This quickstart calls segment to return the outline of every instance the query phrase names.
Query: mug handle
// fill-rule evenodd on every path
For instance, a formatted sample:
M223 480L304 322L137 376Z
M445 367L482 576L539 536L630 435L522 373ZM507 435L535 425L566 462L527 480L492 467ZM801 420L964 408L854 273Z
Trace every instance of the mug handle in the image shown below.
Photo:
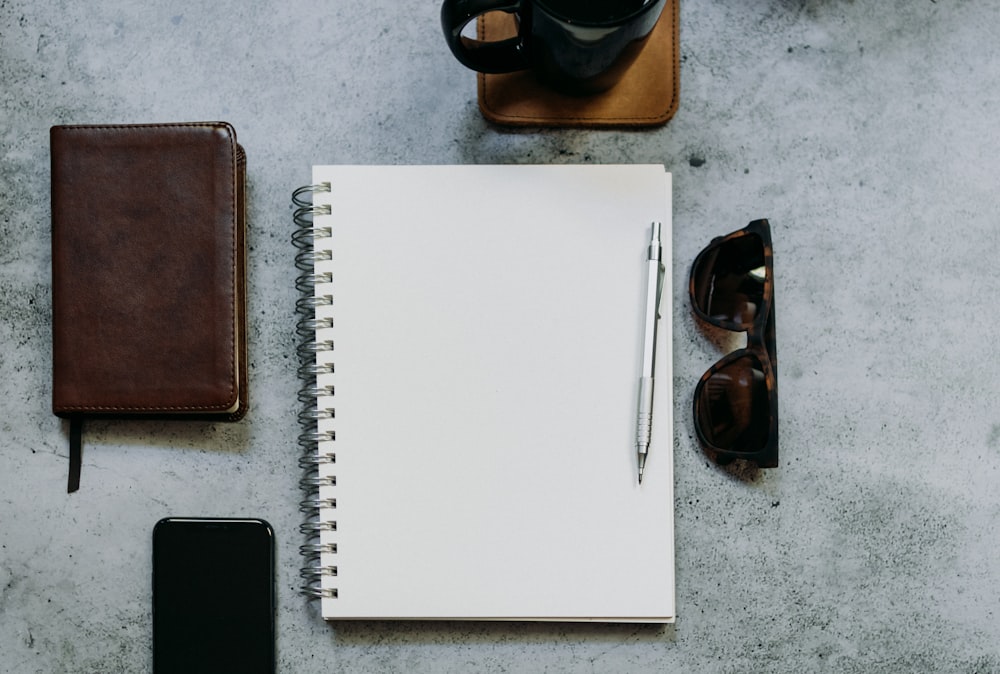
M485 73L503 73L526 69L529 64L520 37L516 37L493 42L486 42L464 37L462 32L468 24L479 16L490 11L516 12L520 8L521 0L444 0L441 10L441 23L447 43L457 60L470 69Z

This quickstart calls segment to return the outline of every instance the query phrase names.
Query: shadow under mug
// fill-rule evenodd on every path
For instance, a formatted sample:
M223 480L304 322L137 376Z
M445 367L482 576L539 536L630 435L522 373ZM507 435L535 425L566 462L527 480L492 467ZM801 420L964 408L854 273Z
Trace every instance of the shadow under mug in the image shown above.
M466 67L484 73L504 73L530 69L541 82L562 93L584 95L600 93L614 86L642 50L665 5L666 0L444 0L441 10L442 29L452 53ZM514 14L518 25L518 36L488 43L462 35L468 24L480 16L494 10Z

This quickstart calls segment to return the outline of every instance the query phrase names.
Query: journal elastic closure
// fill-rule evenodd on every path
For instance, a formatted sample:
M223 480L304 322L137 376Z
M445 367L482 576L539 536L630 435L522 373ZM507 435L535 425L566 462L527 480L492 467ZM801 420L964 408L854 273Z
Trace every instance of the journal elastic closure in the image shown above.
M72 493L78 491L80 486L82 465L82 433L84 420L82 416L77 415L70 418L69 455L69 468L67 492Z

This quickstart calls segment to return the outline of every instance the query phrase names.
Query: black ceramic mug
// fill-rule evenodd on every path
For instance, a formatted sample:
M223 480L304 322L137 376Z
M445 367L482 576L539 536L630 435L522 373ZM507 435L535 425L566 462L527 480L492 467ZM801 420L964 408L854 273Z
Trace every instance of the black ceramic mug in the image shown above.
M467 67L483 73L500 73L531 69L543 83L561 92L575 94L592 94L608 90L618 81L640 52L663 10L666 0L444 0L441 11L442 27L448 44L456 58ZM493 42L484 42L462 35L466 25L491 10L515 14L518 26L518 36Z

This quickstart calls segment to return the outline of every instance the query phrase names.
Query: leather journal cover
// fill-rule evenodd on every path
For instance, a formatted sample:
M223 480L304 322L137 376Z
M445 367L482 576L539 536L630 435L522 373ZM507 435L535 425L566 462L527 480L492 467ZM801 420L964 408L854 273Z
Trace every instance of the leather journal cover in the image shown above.
M238 421L247 410L245 198L246 157L233 128L224 122L182 124L57 126L51 129L53 412L71 419L69 492L79 487L81 425L84 418L154 417Z
M499 74L478 74L478 98L480 110L484 118L498 125L519 127L638 128L660 126L670 120L679 106L679 0L667 0L657 25L640 54L621 80L610 91L591 96L570 96L547 89L528 71ZM478 36L483 41L498 41L518 34L514 16L500 12L491 12L479 17Z

